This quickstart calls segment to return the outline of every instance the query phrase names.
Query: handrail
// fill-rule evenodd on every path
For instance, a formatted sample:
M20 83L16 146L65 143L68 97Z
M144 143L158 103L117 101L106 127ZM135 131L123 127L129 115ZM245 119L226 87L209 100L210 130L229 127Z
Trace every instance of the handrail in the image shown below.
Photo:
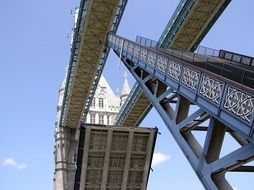
M144 62L148 66L158 70L168 77L172 78L179 85L189 89L208 101L212 101L216 106L221 109L225 109L231 114L235 117L239 118L248 125L252 125L253 119L254 107L249 105L254 104L254 88L250 88L232 80L226 78L190 63L162 52L157 51L154 49L139 45L131 41L121 37L109 33L108 40L108 45L112 47L116 51L120 52L122 48L124 56L130 55L130 59L134 58L140 62ZM229 107L236 102L236 107Z

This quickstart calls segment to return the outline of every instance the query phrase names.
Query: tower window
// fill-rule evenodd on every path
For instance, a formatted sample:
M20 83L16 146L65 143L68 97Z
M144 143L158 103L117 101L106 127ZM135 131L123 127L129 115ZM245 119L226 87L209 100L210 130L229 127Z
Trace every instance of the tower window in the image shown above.
M99 98L99 108L103 108L104 106L104 99L103 98Z
M110 115L107 115L107 125L110 125Z
M91 124L95 124L95 114L91 114L90 117L90 122Z
M104 124L104 115L100 114L99 117L99 124Z

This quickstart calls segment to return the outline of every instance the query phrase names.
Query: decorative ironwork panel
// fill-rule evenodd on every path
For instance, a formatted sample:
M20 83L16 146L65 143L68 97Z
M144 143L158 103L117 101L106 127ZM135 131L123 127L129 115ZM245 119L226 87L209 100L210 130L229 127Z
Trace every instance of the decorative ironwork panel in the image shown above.
M185 66L183 69L183 72L182 83L186 86L196 91L198 86L199 79L200 73L191 69L190 68Z
M168 73L170 76L178 81L180 80L181 70L181 65L177 63L176 63L173 61L169 61L168 65L169 69L168 68Z
M134 46L134 57L135 55L138 59L140 51L140 47L138 46Z
M237 116L250 123L252 115L253 115L254 107L254 97L247 94L232 87L228 87L227 93L226 96L224 103L224 108L226 109Z
M133 43L129 43L128 48L128 52L132 54L133 53L134 45Z
M148 54L147 63L151 65L155 65L156 61L156 54L149 51Z
M222 95L223 83L220 82L205 75L203 75L202 78L202 82L200 87L199 94L200 94L213 102L217 104L219 104Z
M115 43L116 37L112 36L112 42L115 46Z
M114 45L116 46L117 44L117 40L116 36L113 40Z
M116 38L116 43L117 47L121 46L119 45L120 43L120 39L118 38Z
M128 45L128 41L124 41L124 45L123 50L126 51L127 51Z
M157 66L156 67L160 70L164 72L165 72L165 71L167 67L167 58L166 57L158 56L157 61Z
M147 50L142 48L141 47L140 58L141 60L145 62L146 62L147 54Z

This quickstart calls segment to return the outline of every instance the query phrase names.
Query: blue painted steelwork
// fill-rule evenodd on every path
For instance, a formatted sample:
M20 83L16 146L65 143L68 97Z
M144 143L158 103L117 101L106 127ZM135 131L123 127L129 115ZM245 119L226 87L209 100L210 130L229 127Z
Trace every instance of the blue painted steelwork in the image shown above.
M168 47L173 39L176 35L178 30L189 13L191 9L195 2L195 0L181 0L178 5L176 9L168 23L157 44L156 46L159 48L163 48ZM121 108L120 112L117 117L116 123L120 124L121 123L122 123L125 117L130 110L131 110L134 103L137 98L136 96L142 93L141 88L136 86L138 86L138 83L136 82L134 86L136 87L135 91L135 95L133 92L132 98L129 94L129 98ZM201 41L216 21L230 2L232 0L227 0L220 8L216 15L215 15L209 23L207 27L205 28L204 29L199 37L191 48L190 47L191 51L195 51L195 50ZM142 120L149 112L149 111L152 107L151 105L149 110L144 110L146 111L142 114L142 118L138 118L137 125L139 125L142 121ZM130 100L130 103L126 102ZM121 113L125 113L122 116Z
M86 16L88 6L90 1L88 0L81 0L79 8L77 23L75 23L73 39L71 50L70 62L69 62L67 74L63 100L62 107L62 109L60 117L60 126L64 127L64 120L70 91L75 68L79 51L80 42L83 31L83 28ZM105 46L105 49L101 56L101 59L98 66L93 84L89 93L88 99L85 105L84 112L82 116L82 121L85 121L86 116L88 111L93 97L100 77L109 53L109 48ZM121 0L116 13L112 26L111 31L112 33L116 33L117 29L119 25L124 11L127 3L127 0Z
M202 183L206 189L211 190L221 189L226 190L232 190L232 187L225 178L225 174L232 171L253 172L253 167L246 165L254 160L254 139L253 135L254 117L254 89L242 86L235 82L230 81L213 73L199 68L180 59L175 58L171 56L137 44L114 35L109 35L108 44L123 61L126 66L137 81L144 92L158 112L193 168ZM240 147L224 156L220 157L221 149L226 131L239 142ZM206 137L203 147L197 140L192 133L194 130L206 131ZM177 103L174 109L170 106L170 102L177 97ZM201 107L191 112L190 108L191 103ZM209 121L208 127L201 126L205 121Z
M214 117L238 131L247 139L254 141L253 137L250 136L254 113L254 89L241 85L238 83L227 79L198 67L194 64L190 64L184 61L171 56L137 44L120 37L110 34L108 43L114 50L120 54L121 47L123 51L122 56L136 64L141 68L144 69L158 79L164 82L196 105L197 105Z
M142 92L142 91L138 83L136 82L133 87L131 91L123 105L122 105L120 110L117 116L115 121L115 125L120 125L122 124L124 119L130 111L131 108L132 110L132 106L136 103L137 99L140 95ZM136 39L136 43L143 45L147 47L151 47L156 48L157 41L152 40L139 36L137 36ZM152 108L152 104L146 111L138 120L137 123L136 121L137 126L142 122L144 118L151 109Z

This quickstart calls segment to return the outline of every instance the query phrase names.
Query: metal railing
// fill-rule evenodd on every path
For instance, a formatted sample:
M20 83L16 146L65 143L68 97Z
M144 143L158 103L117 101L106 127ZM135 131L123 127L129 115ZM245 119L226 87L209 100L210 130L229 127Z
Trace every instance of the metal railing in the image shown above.
M198 46L195 52L196 53L202 55L212 56L215 57L219 57L219 53L220 51L216 49L211 48L203 46Z
M201 68L220 75L227 78L235 81L246 86L253 88L254 86L253 75L254 77L254 70L244 67L240 64L232 64L232 62L228 61L226 61L218 57L215 57L219 54L218 50L214 50L209 48L206 49L207 50L206 52L204 47L201 52L205 54L206 55L201 55L200 53L196 53L188 52L180 50L172 49L160 49L158 50L162 52L177 58L185 61Z
M228 67L234 68L233 70L237 71L237 75L234 79L235 81L238 77L238 82L251 87L254 85L254 83L252 79L254 75L254 71L251 71L245 68L242 68L241 65L237 65L233 64L229 61L222 60L219 58L220 50L215 49L203 46L198 46L195 53L191 52L187 52L183 50L171 48L166 49L157 47L158 42L141 36L136 36L136 43L143 46L162 52L169 54L177 58L182 59L197 66L215 73L219 74L223 76L230 77L230 73L227 75ZM125 102L121 108L119 114L117 115L116 122L117 124L121 123L123 119L128 112L131 106L137 95L141 93L141 89L137 82L136 82L130 94Z
M229 126L233 126L245 134L245 137L253 141L254 137L252 136L254 112L254 88L241 85L241 83L230 80L218 74L216 74L201 68L195 64L191 64L183 60L174 58L172 55L160 52L155 49L138 45L133 42L112 34L110 34L108 40L108 45L113 48L118 55L121 54L128 64L128 60L143 69L167 83L172 89L177 89L197 105L202 106L202 109L206 110L215 117L218 117L227 122ZM205 101L196 102L200 98ZM208 108L206 102L210 102ZM186 53L182 52L182 56ZM221 110L224 113L221 115Z
M223 59L225 59L229 61L239 63L244 65L253 66L254 66L254 58L249 56L244 55L232 52L224 50L220 50L219 53L219 57Z
M158 42L154 40L149 39L141 36L137 36L136 39L136 43L141 45L144 46L151 48L157 48L157 44Z

